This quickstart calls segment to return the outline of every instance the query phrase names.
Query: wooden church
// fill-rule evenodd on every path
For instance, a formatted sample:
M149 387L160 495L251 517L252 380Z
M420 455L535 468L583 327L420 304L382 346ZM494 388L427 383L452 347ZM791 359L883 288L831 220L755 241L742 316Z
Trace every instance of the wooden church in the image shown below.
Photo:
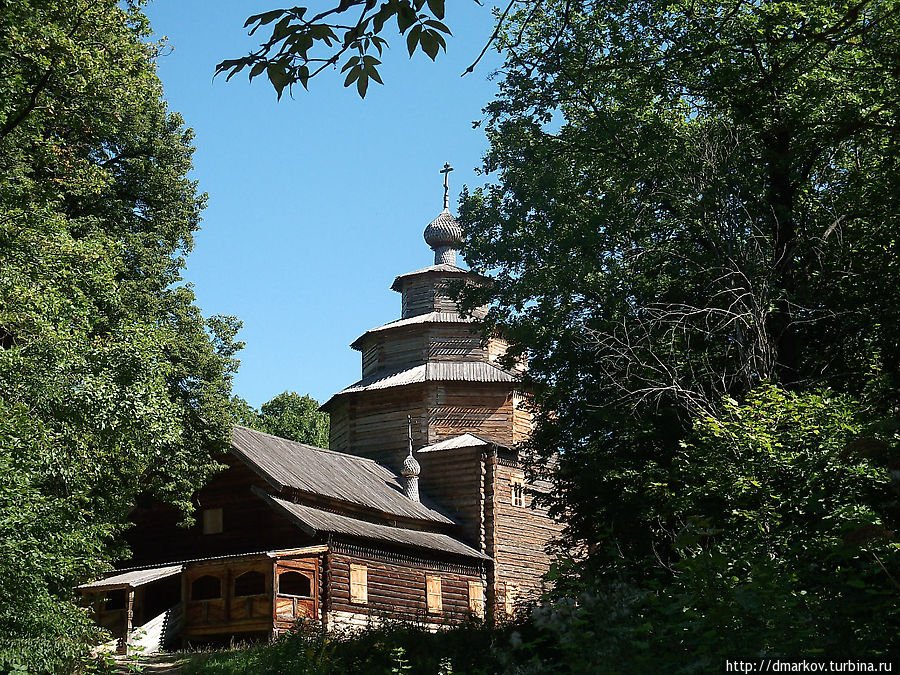
M154 503L135 509L129 540L133 553L131 567L80 587L101 624L113 630L122 651L137 646L147 652L164 645L267 637L290 628L300 621L316 621L331 629L366 625L387 618L414 622L435 629L476 617L512 615L517 602L537 593L551 561L544 548L561 529L531 498L547 486L527 484L518 447L529 435L532 420L515 373L498 364L507 346L500 338L483 339L477 329L477 316L463 319L447 292L449 282L481 283L480 279L455 264L463 232L448 208L448 164L444 166L444 209L424 230L425 241L434 251L434 265L395 277L391 289L401 294L401 318L368 331L350 345L362 353L362 378L334 395L321 408L331 416L330 450L317 448L236 426L225 469L195 496L198 523L191 530L178 527L179 514L173 508Z

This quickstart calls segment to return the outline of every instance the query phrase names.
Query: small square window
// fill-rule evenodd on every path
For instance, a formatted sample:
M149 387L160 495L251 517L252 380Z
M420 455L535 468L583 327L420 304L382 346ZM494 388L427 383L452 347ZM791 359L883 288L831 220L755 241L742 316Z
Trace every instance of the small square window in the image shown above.
M223 512L222 508L216 508L214 509L207 509L202 512L202 520L203 534L217 534L223 532Z
M367 604L367 567L362 565L350 564L350 602L356 604Z
M518 477L512 478L510 483L511 489L511 503L513 506L522 507L525 505L523 479Z
M436 575L426 575L427 609L428 613L433 614L440 614L442 611L442 588L441 577Z

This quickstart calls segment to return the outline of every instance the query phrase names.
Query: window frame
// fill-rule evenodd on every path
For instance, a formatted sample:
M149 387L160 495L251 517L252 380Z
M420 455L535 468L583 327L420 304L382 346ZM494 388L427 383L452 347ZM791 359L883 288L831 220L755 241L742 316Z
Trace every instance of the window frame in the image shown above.
M483 618L485 610L485 601L484 584L480 581L468 581L468 588L469 612L478 617Z
M193 579L189 584L190 598L191 602L203 602L207 601L220 600L224 598L224 592L222 578L213 574L205 573ZM195 587L198 582L205 579L213 579L217 581L218 585L218 595L206 597L195 598Z
M315 585L315 581L313 577L299 570L293 569L284 569L277 574L277 595L287 597L307 599L314 598ZM299 595L282 591L281 586L281 578L288 574L296 574L306 579L309 583L309 589L310 591L308 595Z
M426 608L428 614L442 614L442 579L440 575L430 574L426 574Z
M259 570L251 569L242 572L233 577L232 582L232 597L237 598L242 598L258 596L267 594L266 587L266 575ZM237 590L238 581L247 575L259 575L262 579L262 591L258 593L238 593Z
M508 583L505 585L504 606L504 610L507 616L511 617L515 615L516 603L520 596L520 587L516 584Z
M355 604L364 605L368 604L368 595L367 591L368 583L367 566L358 564L351 563L349 567L349 598L351 604Z

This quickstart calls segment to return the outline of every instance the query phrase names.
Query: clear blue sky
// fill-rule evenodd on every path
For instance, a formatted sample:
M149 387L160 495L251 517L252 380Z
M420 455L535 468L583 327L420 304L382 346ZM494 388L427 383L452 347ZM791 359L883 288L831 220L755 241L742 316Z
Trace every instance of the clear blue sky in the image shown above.
M448 1L446 22L455 33L434 64L421 53L409 60L404 39L388 36L393 48L384 55L383 87L373 83L363 102L352 89L344 89L338 72L322 73L309 87L277 102L273 90L261 77L251 85L242 73L226 83L223 77L211 79L216 62L241 56L257 43L241 28L247 16L280 6L268 1L156 0L146 8L156 35L168 37L169 52L159 60L159 72L171 110L179 111L196 132L194 177L210 198L185 277L194 284L198 303L205 314L233 314L245 322L241 337L247 344L233 390L256 407L284 390L309 393L321 402L360 377L360 357L348 344L369 328L400 317L400 297L388 288L395 275L432 264L432 254L422 239L422 230L442 208L442 164L449 160L456 170L451 174L451 207L463 184L480 185L485 179L475 173L487 144L482 131L471 128L496 90L488 78L499 62L492 52L474 74L460 77L489 37L493 25L489 2L480 8L473 0Z

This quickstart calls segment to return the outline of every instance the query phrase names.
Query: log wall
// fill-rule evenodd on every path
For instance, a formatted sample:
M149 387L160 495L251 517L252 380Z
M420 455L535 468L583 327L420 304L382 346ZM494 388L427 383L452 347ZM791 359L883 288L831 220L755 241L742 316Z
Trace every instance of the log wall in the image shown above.
M420 453L416 456L421 468L419 483L421 492L436 503L443 511L457 520L461 524L460 535L464 540L479 551L484 551L484 525L482 517L485 496L484 491L483 464L481 460L482 447L475 447L436 452Z
M494 501L493 518L493 555L495 559L496 575L495 582L496 607L501 612L505 611L506 595L510 588L514 586L516 598L524 600L535 597L541 589L543 575L549 570L551 559L545 551L547 544L561 533L562 526L550 518L545 507L535 507L528 483L524 485L523 506L517 506L512 503L514 480L523 481L524 477L523 471L509 462L495 460L493 475L494 481L492 496Z
M460 622L469 615L469 582L482 583L481 571L476 568L452 567L441 561L414 558L399 554L391 554L361 547L337 545L329 554L327 590L328 599L327 624L329 628L356 627L388 618L420 623L430 627L445 626ZM367 604L350 603L350 563L367 566ZM441 576L442 608L440 614L428 613L426 603L426 575Z
M491 383L439 382L431 385L432 398L430 402L428 414L428 442L433 443L465 433L481 434L501 444L510 445L513 441L513 416L512 399L508 385Z
M208 484L197 493L194 502L197 508L195 524L186 528L178 525L182 517L179 511L167 505L156 502L135 509L131 517L135 526L125 535L133 553L129 566L301 546L309 543L309 538L250 491L251 484L266 489L266 483L244 464L229 454L220 460L229 467L215 475ZM204 535L202 510L222 508L222 533Z

